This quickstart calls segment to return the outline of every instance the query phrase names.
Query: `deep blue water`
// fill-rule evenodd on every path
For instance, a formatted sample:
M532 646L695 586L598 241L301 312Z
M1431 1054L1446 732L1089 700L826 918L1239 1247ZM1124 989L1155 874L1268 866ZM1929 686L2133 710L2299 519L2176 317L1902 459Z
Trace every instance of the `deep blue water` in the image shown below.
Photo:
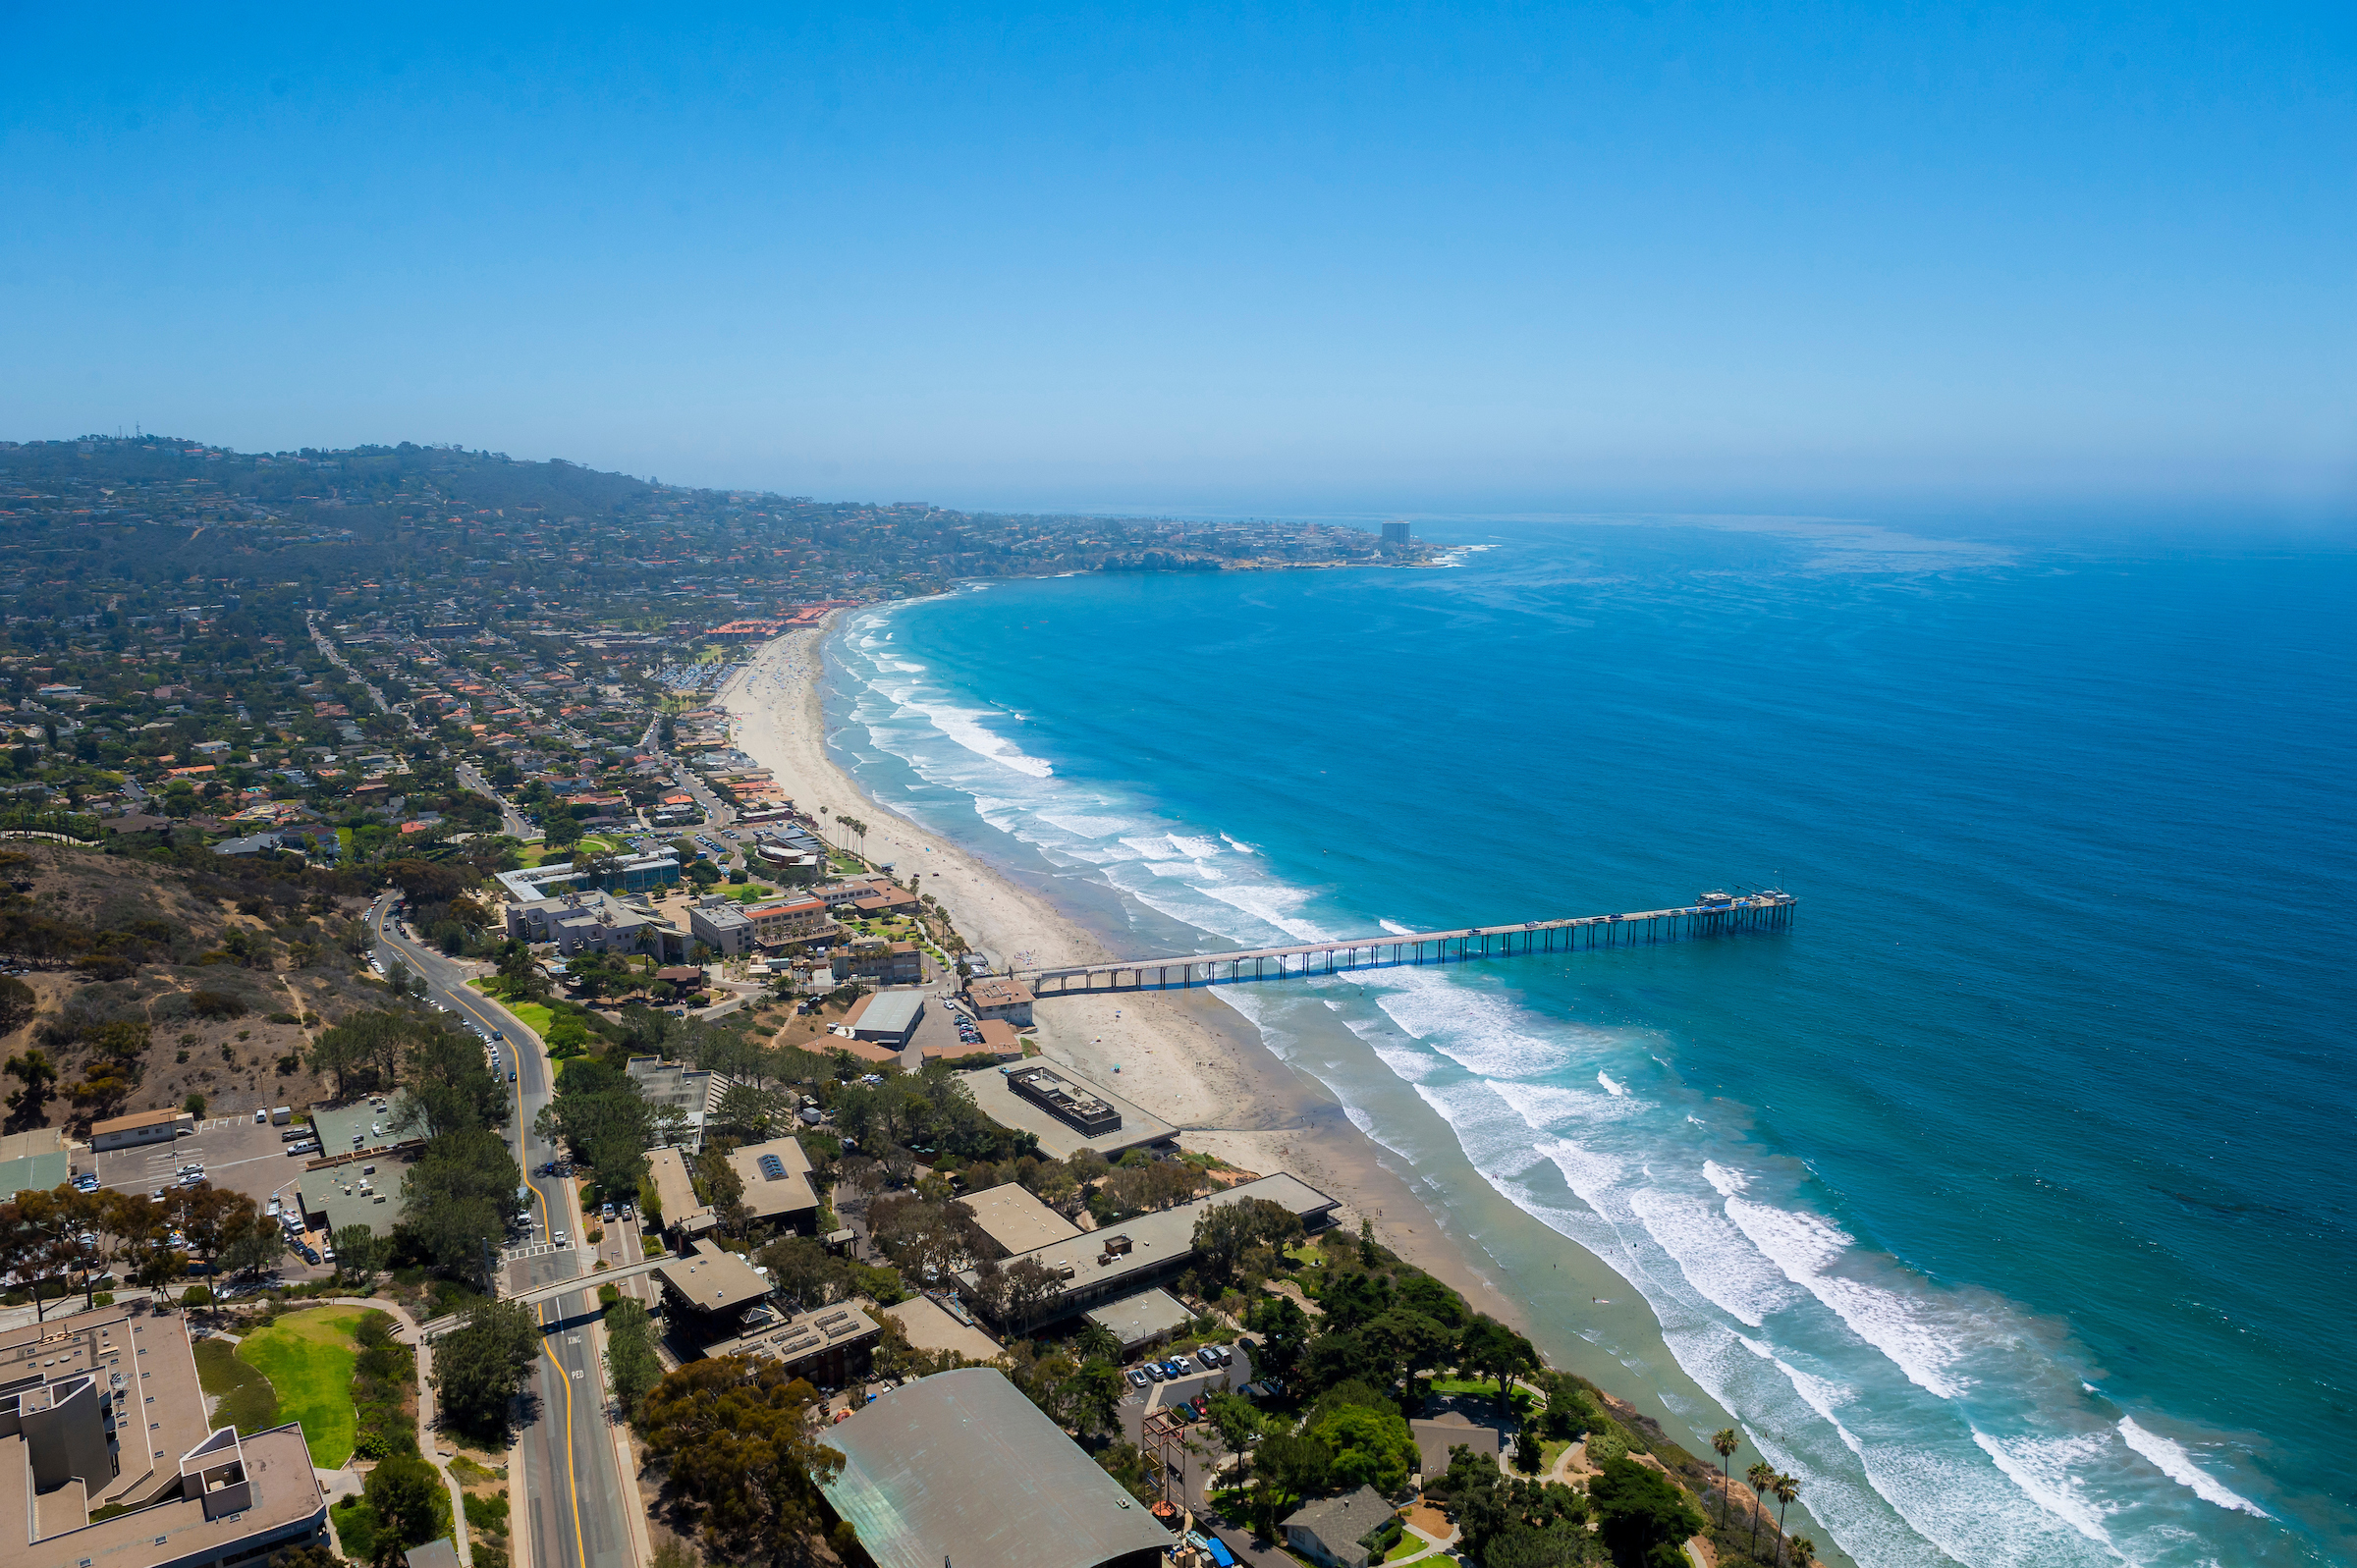
M1422 532L1482 547L1448 570L1083 577L1004 584L858 617L833 646L843 753L872 793L1050 885L1143 952L1657 907L1711 888L1781 883L1803 900L1790 932L1222 991L1411 1165L1441 1208L1506 1199L1613 1267L1651 1303L1679 1368L1731 1411L1861 1563L2357 1561L2346 1326L2357 1292L2347 903L2356 892L2357 561L2332 552L2123 554L1700 527L1471 523ZM1570 1304L1543 1302L1567 1332L1596 1335Z

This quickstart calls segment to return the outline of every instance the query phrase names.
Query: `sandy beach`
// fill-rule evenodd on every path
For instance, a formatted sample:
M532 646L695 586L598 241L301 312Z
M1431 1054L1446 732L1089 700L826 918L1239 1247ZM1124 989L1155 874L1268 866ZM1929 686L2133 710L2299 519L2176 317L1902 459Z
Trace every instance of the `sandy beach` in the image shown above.
M1209 994L1132 995L1049 1000L1035 1007L1036 1035L1046 1055L1099 1081L1181 1129L1181 1143L1259 1173L1287 1169L1339 1200L1352 1229L1366 1217L1388 1247L1457 1287L1480 1309L1527 1328L1525 1314L1471 1264L1321 1086L1288 1068L1267 1050L1247 1021ZM828 755L822 701L822 640L833 628L829 625L772 640L721 689L717 700L734 720L735 739L802 810L850 813L867 824L863 850L943 902L970 944L999 958L1024 951L1043 963L1111 959L1102 943L1042 896L969 852L867 797Z

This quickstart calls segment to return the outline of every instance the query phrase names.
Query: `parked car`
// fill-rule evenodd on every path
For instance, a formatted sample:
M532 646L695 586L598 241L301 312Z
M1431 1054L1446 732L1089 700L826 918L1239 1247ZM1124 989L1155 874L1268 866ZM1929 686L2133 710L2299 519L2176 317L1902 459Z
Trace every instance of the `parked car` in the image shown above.
M1194 1354L1206 1369L1216 1369L1226 1364L1226 1359L1222 1354L1219 1347L1206 1345L1199 1348Z
M1126 1377L1131 1386L1142 1389L1150 1385L1151 1380L1143 1369L1133 1368L1128 1370Z
M317 1266L323 1262L318 1252L305 1243L298 1248L299 1254L303 1258L305 1262L313 1266Z
M1182 1355L1171 1358L1169 1364L1173 1370L1173 1377L1183 1377L1193 1374L1196 1369L1194 1363L1187 1357Z
M1151 1382L1159 1383L1169 1379L1170 1374L1162 1364L1149 1362L1139 1369Z
M608 1221L614 1221L617 1217L615 1204L608 1202L601 1206L600 1216L602 1219Z

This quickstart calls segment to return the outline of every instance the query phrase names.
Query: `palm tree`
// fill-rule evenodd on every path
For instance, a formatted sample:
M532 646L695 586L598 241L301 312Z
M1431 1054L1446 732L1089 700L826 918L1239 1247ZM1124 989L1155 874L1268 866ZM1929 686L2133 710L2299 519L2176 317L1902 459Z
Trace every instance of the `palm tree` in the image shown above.
M1773 1489L1780 1502L1778 1564L1781 1568L1783 1545L1781 1535L1783 1528L1785 1510L1799 1492L1799 1482L1787 1475L1777 1475L1772 1484Z
M1756 1537L1761 1518L1761 1504L1767 1489L1776 1473L1765 1461L1756 1462L1746 1470L1746 1480L1754 1494L1753 1519L1750 1547L1752 1554L1756 1557Z
M1815 1543L1809 1537L1793 1537L1790 1543L1796 1568L1807 1568L1815 1555Z
M1723 1461L1723 1481L1727 1484L1722 1497L1722 1529L1726 1527L1727 1519L1727 1507L1731 1494L1731 1457L1740 1447L1740 1438L1735 1430L1730 1428L1719 1431L1711 1437L1712 1445Z

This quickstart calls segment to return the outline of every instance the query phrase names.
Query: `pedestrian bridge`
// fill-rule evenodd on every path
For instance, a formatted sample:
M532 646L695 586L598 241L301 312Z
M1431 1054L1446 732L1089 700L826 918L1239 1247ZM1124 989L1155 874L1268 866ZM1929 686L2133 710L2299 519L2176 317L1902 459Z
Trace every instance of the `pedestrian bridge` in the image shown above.
M675 1260L667 1255L631 1264L595 1271L550 1284L533 1287L499 1299L527 1306L536 1306L607 1283L642 1276ZM420 1325L421 1337L432 1339L459 1326L464 1321L465 1313L453 1313Z

